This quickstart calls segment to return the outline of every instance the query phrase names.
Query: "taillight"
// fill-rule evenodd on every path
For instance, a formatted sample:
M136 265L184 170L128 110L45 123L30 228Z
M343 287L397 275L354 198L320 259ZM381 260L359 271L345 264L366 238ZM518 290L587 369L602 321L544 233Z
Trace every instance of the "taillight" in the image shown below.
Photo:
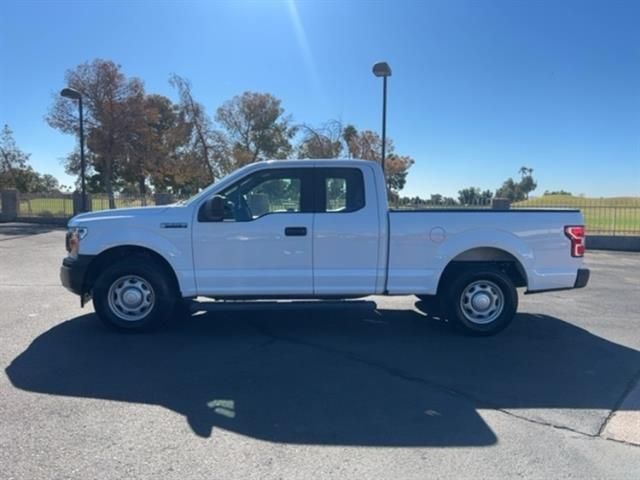
M571 243L571 257L583 257L585 250L585 226L565 226L564 231L566 236L570 239Z

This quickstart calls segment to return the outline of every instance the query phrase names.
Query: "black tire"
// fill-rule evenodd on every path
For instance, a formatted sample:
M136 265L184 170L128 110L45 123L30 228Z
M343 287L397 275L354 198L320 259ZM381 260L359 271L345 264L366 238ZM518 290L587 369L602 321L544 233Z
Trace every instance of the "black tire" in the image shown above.
M121 260L105 269L97 279L93 289L93 300L95 310L98 316L107 326L124 331L150 331L158 328L172 316L178 296L177 290L164 268L151 258L143 255L135 255ZM134 303L126 304L127 295L133 295L133 301L139 296L142 300L130 311L126 307Z
M509 276L499 270L485 267L481 269L474 269L462 270L454 278L449 278L445 286L444 299L444 305L447 317L454 327L466 334L476 336L487 336L495 334L507 327L513 319L517 310L518 302L517 290ZM487 301L489 306L484 310Z

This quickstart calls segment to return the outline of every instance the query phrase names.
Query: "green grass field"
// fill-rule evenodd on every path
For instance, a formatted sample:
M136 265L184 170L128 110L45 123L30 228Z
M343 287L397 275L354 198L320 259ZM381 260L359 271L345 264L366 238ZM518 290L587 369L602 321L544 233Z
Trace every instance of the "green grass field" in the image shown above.
M581 210L585 218L587 233L598 234L608 234L625 235L640 234L640 197L623 197L601 198L577 197L565 195L550 195L515 203L511 207L516 208L577 208Z
M567 195L547 195L515 203L514 205L532 207L552 207L557 206L578 207L582 206L605 207L627 207L640 208L640 197L616 197L600 198L582 197Z
M588 234L640 235L640 197L589 198L560 195L544 196L520 202L513 204L512 208L578 208L584 213ZM69 217L73 215L73 206L71 197L65 198L44 198L20 199L20 216L58 217ZM118 198L116 204L118 208L142 206L140 199ZM108 200L103 197L93 197L92 202L92 211L108 209ZM148 201L147 205L152 205L153 201Z

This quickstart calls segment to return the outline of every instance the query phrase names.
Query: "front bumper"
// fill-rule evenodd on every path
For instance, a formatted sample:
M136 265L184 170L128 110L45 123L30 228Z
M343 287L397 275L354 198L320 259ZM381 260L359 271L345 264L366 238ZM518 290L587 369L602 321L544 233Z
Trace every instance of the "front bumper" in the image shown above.
M85 292L84 290L86 274L90 263L93 258L93 255L79 255L76 257L68 257L64 258L60 271L60 279L63 286L73 293L82 296Z

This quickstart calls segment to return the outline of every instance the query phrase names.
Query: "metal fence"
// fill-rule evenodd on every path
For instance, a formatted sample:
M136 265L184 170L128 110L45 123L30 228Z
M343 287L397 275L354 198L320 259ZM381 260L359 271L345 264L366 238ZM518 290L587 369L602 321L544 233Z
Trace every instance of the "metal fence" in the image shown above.
M462 203L452 198L446 198L441 200L435 201L401 198L403 199L391 199L390 202L394 209L403 210L428 209L430 208L437 209L462 209L488 209L492 207L492 199L488 199L484 198L480 199L476 199L467 203Z
M54 193L20 193L18 199L18 217L65 218L73 216L74 211L72 194Z
M640 197L612 198L586 198L563 195L555 196L551 195L534 198L510 204L510 209L538 209L542 208L557 209L567 208L580 210L584 216L588 234L597 235L623 236L628 235L640 235ZM492 207L492 199L477 199L469 203L461 203L453 199L447 199L438 202L417 200L419 199L404 199L394 202L397 209L427 209L431 208L474 209L488 209Z
M623 198L585 198L569 196L543 196L536 198L514 203L510 208L566 208L579 209L584 216L587 234L619 236L630 235L640 235L640 198L631 197Z
M640 235L640 197L614 198L601 198L597 199L568 196L543 196L511 204L511 209L550 208L569 208L581 210L584 216L588 234L621 236L628 235ZM74 214L74 202L73 195L59 193L51 194L31 193L19 195L19 217L62 218L71 218ZM452 199L447 199L437 202L426 202L415 199L403 199L392 201L396 209L427 209L431 208L476 209L488 209L492 207L492 199L482 199L464 204ZM131 207L141 207L155 205L154 196L144 197L118 194L114 199L116 208ZM109 208L109 201L107 195L91 195L89 199L91 211L105 210Z
M127 208L136 207L155 206L154 196L124 195L121 194L114 197L115 208ZM96 195L95 194L90 197L92 211L106 210L110 208L108 196L104 194Z
M74 198L73 194L60 193L21 193L19 196L18 216L26 218L30 217L51 218L71 218L74 214ZM115 196L114 201L115 208L140 207L156 205L153 195L145 197L133 195L124 195L120 194ZM94 211L106 210L110 208L109 200L107 195L88 195L87 199L89 210Z

